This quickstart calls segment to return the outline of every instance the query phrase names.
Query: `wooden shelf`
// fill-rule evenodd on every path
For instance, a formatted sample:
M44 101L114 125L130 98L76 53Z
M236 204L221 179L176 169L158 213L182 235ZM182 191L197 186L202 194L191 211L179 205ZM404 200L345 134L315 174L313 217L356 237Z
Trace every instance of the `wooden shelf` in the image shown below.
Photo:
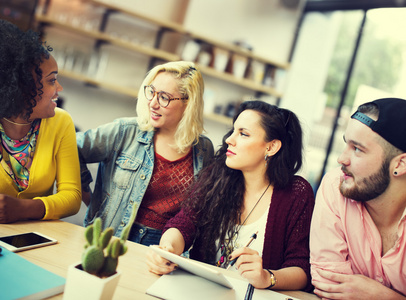
M45 23L56 27L76 33L80 35L85 36L103 41L126 49L131 50L150 56L164 60L169 61L175 61L181 59L178 55L158 49L137 44L126 41L109 35L98 31L93 31L87 30L77 27L71 25L43 15L37 15L35 19L39 22Z
M110 10L118 12L145 21L149 23L154 24L162 28L165 28L183 34L187 33L183 26L179 24L174 22L164 21L151 17L145 15L129 9L124 7L100 0L87 0L87 2L95 6L100 6Z
M223 42L207 37L200 35L196 33L187 32L191 39L199 40L203 41L208 44L215 46L246 57L251 58L260 62L274 66L274 67L287 70L291 66L287 63L277 62L268 58L263 57L258 55L254 52L240 47L239 46Z
M138 90L113 84L106 82L94 79L85 75L74 72L67 70L59 70L58 74L61 76L65 77L98 87L106 89L125 95L136 98L138 95Z
M164 28L177 32L183 35L187 36L192 39L196 39L229 51L238 54L248 57L266 64L269 64L278 68L283 69L287 69L291 66L287 63L278 62L265 57L260 56L253 52L233 44L227 43L217 40L213 39L209 37L194 33L186 29L181 25L177 23L173 22L158 20L158 19L141 14L127 8L100 0L87 0L91 5L99 6L131 16L132 16L147 22L158 26Z
M241 55L249 59L263 63L268 68L275 68L278 70L286 70L291 66L287 63L281 63L259 55L253 52L233 44L220 41L190 31L184 28L181 24L162 20L139 13L122 6L102 0L81 0L95 6L100 7L110 11L120 13L140 20L155 26L159 29L165 29L179 34L188 39L206 43L212 46L226 50L231 54L233 53ZM165 61L177 61L182 59L180 55L149 46L128 41L97 30L90 30L61 21L47 15L38 14L36 17L37 22L85 37L113 45L117 47L142 54L148 57L156 58ZM217 79L254 91L270 95L278 98L282 98L282 93L271 86L266 86L258 82L251 79L239 78L232 74L218 71L214 68L198 64L198 66L204 76L208 76ZM88 76L68 70L60 70L59 74L64 77L79 81L94 86L113 91L117 93L137 98L138 90L114 84L101 80L97 80ZM227 125L232 125L232 118L212 113L214 114L205 114L205 119L212 120Z
M282 96L282 94L274 89L275 88L265 86L254 81L242 78L238 78L231 74L218 71L213 68L205 66L198 65L202 73L210 76L216 78L235 84L255 91L260 91L260 92L272 95L278 98Z
M167 61L176 61L181 59L178 55L158 49L153 48L140 45L123 40L98 31L91 31L65 23L44 15L37 15L36 20L43 23L84 36L103 41L117 46L126 49ZM218 71L210 67L199 65L199 67L202 73L212 77L217 78L248 89L272 95L276 97L280 97L283 95L272 87L268 87L251 80L236 77L231 74ZM94 0L91 2L100 2Z

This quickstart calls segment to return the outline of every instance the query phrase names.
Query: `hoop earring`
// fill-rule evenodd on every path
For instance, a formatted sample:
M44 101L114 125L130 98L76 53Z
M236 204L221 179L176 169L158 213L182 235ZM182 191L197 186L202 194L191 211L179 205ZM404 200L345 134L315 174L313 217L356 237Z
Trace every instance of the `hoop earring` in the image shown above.
M268 153L267 155L266 153L264 158L265 162L265 167L267 167L269 159Z

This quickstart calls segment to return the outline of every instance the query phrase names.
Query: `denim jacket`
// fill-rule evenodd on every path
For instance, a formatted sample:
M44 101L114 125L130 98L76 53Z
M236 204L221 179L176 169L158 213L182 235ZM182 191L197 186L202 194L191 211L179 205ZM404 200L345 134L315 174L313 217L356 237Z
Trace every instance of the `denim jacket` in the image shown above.
M100 163L98 168L97 177L92 198L87 210L84 222L84 226L91 224L96 217L101 217L104 228L111 226L114 230L114 235L119 236L129 220L134 203L138 210L152 176L154 164L154 145L153 141L154 131L140 131L136 118L120 118L111 123L103 125L95 129L77 133L77 142L81 166L82 186L86 188L92 180L90 172L85 165L89 163ZM201 169L210 163L214 153L212 142L206 136L200 136L199 141L193 148L193 159L194 175L196 176Z

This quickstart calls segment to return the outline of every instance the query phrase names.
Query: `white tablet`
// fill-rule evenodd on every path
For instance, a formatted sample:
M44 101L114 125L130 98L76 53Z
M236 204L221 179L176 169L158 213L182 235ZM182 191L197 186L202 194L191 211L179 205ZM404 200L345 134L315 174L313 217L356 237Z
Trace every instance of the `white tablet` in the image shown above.
M212 281L229 288L233 288L232 284L229 281L221 272L212 268L207 267L197 262L192 260L172 253L162 249L155 245L151 245L150 248L161 256L172 262L177 264L182 269L211 281Z
M56 244L57 240L54 239L37 232L30 232L26 233L0 237L0 245L13 252L17 252L21 251L35 248L49 245Z

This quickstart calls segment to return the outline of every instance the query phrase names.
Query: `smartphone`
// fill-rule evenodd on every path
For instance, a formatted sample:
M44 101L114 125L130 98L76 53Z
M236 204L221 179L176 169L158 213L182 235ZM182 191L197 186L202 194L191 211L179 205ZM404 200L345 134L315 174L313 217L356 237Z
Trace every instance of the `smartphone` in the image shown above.
M0 246L1 246L13 252L17 252L54 244L58 241L54 239L37 232L29 232L27 233L0 237Z

